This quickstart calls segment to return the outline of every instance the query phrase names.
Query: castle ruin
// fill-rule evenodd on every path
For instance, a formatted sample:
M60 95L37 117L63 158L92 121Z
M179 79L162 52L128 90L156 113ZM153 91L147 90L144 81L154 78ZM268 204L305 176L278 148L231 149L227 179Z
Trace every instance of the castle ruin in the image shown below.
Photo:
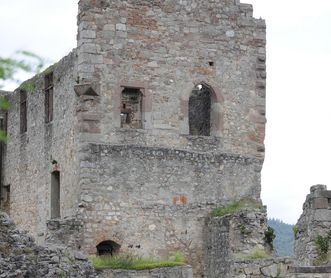
M164 257L176 251L183 252L192 266L196 277L203 277L206 244L205 233L207 220L212 210L243 199L249 199L260 203L260 177L264 155L266 70L266 29L264 20L252 18L252 6L236 0L181 1L169 0L79 0L77 48L49 69L25 82L13 92L5 94L12 106L3 115L3 125L10 139L2 148L1 189L1 207L8 212L20 228L28 230L39 242L61 240L88 254L105 254L131 253L141 256Z

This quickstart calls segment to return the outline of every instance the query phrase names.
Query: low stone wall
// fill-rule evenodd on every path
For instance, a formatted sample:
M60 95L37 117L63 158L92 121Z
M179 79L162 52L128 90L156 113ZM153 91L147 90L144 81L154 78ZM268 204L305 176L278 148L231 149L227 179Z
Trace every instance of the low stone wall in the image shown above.
M290 267L288 272L289 272L288 276L286 277L291 278L330 278L331 276L331 266L322 266L318 267Z
M231 269L231 273L229 277L234 278L253 278L270 277L274 278L279 277L287 277L289 267L293 263L291 259L287 258L269 258L271 259L251 260L238 260L234 262Z
M179 267L163 268L148 270L142 270L138 271L132 270L107 270L99 271L97 275L101 278L135 278L139 277L144 278L193 278L192 269L190 266L182 266L184 267Z

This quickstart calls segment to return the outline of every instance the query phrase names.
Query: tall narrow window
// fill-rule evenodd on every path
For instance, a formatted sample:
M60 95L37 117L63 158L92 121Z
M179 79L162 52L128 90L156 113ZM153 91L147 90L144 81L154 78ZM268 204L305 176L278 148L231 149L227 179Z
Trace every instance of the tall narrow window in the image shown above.
M8 112L5 112L4 115L4 128L3 128L6 135L8 131Z
M211 128L211 93L210 89L206 86L202 84L196 86L193 90L189 99L189 125L190 135L210 136Z
M53 73L49 73L49 74L45 76L45 122L48 123L52 121L53 119L53 77Z
M60 218L60 172L58 171L54 171L51 175L51 219L58 218Z
M121 127L128 128L138 129L142 128L142 94L140 90L141 89L133 88L124 88L122 92L121 101Z
M27 95L26 91L22 90L20 92L20 133L22 134L26 132L27 130Z

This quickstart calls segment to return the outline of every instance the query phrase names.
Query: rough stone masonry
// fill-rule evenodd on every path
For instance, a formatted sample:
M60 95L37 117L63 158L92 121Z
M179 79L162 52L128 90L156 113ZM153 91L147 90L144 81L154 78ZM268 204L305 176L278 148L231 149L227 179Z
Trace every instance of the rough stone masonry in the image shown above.
M165 257L176 251L182 252L194 267L194 277L204 276L204 255L206 244L204 237L205 222L212 209L247 197L260 202L260 174L264 157L266 62L265 43L265 21L252 17L252 7L237 0L134 0L81 0L79 4L77 48L59 62L42 73L25 82L14 93L5 93L12 105L6 115L7 129L10 139L2 153L1 204L20 227L28 230L35 236L38 243L44 243L45 237L67 239L77 248L88 254L100 252L119 253L131 253L142 256ZM68 227L76 221L80 222L65 236L53 227Z

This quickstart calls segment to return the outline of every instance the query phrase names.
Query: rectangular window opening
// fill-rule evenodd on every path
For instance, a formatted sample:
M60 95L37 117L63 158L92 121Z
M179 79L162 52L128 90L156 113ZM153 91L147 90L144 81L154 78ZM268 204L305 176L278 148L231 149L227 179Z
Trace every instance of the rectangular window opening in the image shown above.
M124 88L121 95L121 127L124 128L141 129L142 127L142 93L140 89L136 88L134 88L124 87Z
M54 88L53 79L53 72L48 74L45 77L45 122L48 123L52 121L53 119L53 92Z
M21 90L20 93L20 133L22 134L26 132L27 132L27 92L23 90Z

